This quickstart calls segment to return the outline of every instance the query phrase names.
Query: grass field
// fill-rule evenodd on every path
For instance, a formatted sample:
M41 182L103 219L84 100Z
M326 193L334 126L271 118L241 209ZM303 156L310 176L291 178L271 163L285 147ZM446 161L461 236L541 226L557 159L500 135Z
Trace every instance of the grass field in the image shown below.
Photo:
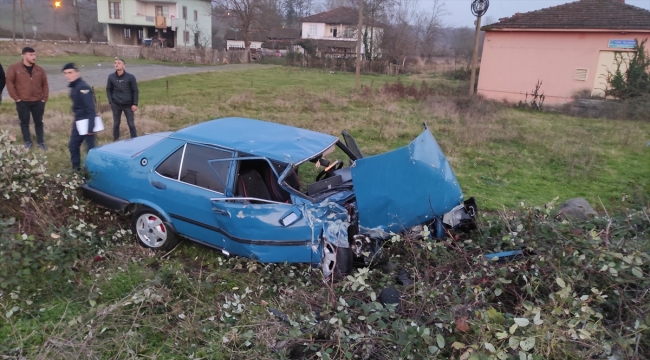
M461 83L424 75L432 94L420 101L399 90L394 76L362 76L363 90L355 89L353 74L276 67L238 72L185 75L141 83L140 109L136 118L139 133L177 129L209 119L230 116L243 116L290 124L338 135L343 128L355 136L365 154L375 154L408 144L427 123L451 163L466 196L475 196L487 216L479 218L481 229L468 240L431 242L420 237L396 239L386 251L391 261L373 269L362 269L340 283L324 284L319 270L297 264L263 264L223 254L186 242L167 255L135 246L129 231L130 219L109 213L69 194L77 185L64 179L62 187L48 188L36 204L14 199L15 209L4 212L18 219L15 223L0 217L0 258L21 271L22 286L0 289L0 353L10 358L61 359L185 359L358 359L491 358L526 359L594 357L613 351L620 358L644 358L650 348L647 314L648 232L647 209L628 214L627 208L646 207L650 188L650 123L573 118L549 112L534 112L452 94ZM49 174L69 174L67 142L72 121L67 96L57 96L48 103L45 120ZM613 220L597 219L585 223L555 222L530 207L583 195L601 213L600 200L610 213L622 214ZM523 245L534 247L538 254L523 261L488 264L480 254L515 249ZM399 311L387 310L374 300L381 289L394 284L404 295ZM1 104L0 128L20 137L13 104ZM395 281L397 269L406 269L416 284L402 287ZM109 129L99 135L99 144L112 141ZM26 269L30 261L38 261L38 272ZM13 193L21 194L21 184L12 184ZM99 91L100 105L105 110L105 96ZM415 78L403 77L400 81L408 85Z
M375 154L405 145L422 131L422 122L427 123L452 164L464 192L467 196L476 196L483 208L492 209L517 206L523 201L529 204L540 204L555 198L584 197L592 203L624 208L623 198L638 198L650 192L650 148L646 145L650 137L650 123L575 118L557 114L514 109L487 102L444 96L434 96L422 101L379 92L383 84L398 81L394 76L363 76L363 85L373 89L372 94L354 89L354 75L293 68L276 68L241 72L186 75L140 83L140 108L136 121L139 133L173 130L210 119L228 116L244 116L303 127L336 135L345 130L355 136L366 154ZM65 171L68 166L67 138L71 123L68 97L60 96L50 100L45 114L46 140L51 149L47 153L52 171ZM16 134L20 134L12 104L3 103L0 126ZM452 89L460 84L442 79L433 79L428 82L432 88ZM105 95L101 89L97 93L106 124L110 127L112 120L105 103ZM99 135L99 144L111 141L110 129ZM123 121L122 136L128 135ZM401 80L407 84L410 78L406 77Z

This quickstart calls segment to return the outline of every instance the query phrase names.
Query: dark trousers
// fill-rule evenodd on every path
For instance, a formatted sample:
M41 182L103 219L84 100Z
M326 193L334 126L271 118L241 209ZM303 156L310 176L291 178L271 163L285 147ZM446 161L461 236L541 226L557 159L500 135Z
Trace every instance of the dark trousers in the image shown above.
M69 143L69 148L72 165L74 170L80 170L81 166L81 158L80 151L81 145L85 140L87 151L95 147L95 135L79 135L75 124L73 122L73 125Z
M38 144L44 143L43 116L45 107L45 103L41 101L20 101L15 103L20 123L21 130L24 142L27 143L32 143L29 127L30 119L30 113L33 119Z
M119 138L119 131L121 119L122 112L124 113L126 118L130 133L131 138L137 137L136 128L134 122L134 113L131 109L131 105L121 105L113 103L112 102L111 107L113 115L113 133L114 141L117 141Z

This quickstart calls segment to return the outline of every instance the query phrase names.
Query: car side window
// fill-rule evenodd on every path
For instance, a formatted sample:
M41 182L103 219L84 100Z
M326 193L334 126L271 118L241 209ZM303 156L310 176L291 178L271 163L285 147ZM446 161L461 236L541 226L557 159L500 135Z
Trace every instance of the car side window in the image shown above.
M227 179L230 165L230 161L221 161L210 164L210 160L220 159L232 157L230 152L209 147L187 144L183 158L180 176L180 181L208 189L223 193L225 189L224 183ZM217 174L218 174L223 182L218 179Z
M156 168L156 172L165 177L171 178L176 180L178 179L181 162L184 147L181 147L170 156L164 161Z

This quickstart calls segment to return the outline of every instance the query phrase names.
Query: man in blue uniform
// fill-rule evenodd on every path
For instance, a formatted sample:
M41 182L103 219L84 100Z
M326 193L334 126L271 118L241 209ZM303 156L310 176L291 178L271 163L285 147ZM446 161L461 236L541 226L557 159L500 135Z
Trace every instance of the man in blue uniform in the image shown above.
M62 69L65 79L69 82L70 92L70 97L72 101L72 110L74 114L74 120L69 144L69 148L73 170L81 170L80 148L82 143L86 141L87 150L93 149L95 140L93 131L94 125L94 120L96 115L94 99L93 93L90 87L81 77L77 67L74 63L68 63ZM76 120L88 119L88 134L84 135L80 135L76 126Z

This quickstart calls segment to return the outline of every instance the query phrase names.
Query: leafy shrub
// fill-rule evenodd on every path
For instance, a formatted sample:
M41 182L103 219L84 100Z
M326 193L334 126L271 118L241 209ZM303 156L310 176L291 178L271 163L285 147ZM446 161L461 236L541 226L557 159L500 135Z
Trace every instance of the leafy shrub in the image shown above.
M627 99L650 94L650 55L645 48L646 39L640 42L640 44L637 38L636 44L632 52L632 57L628 59L624 58L621 52L615 52L616 69L613 73L608 71L607 78L608 87L605 92L606 96L610 96L619 99ZM621 72L621 65L626 64L626 70Z
M373 269L360 269L335 288L331 303L320 311L324 321L316 322L312 317L295 316L294 332L320 334L321 338L305 345L323 358L404 358L418 359L430 357L476 359L489 358L512 359L583 358L644 358L650 351L649 320L650 303L645 299L650 282L650 250L646 209L611 218L599 218L582 223L555 220L551 215L552 204L545 207L523 209L518 213L503 214L498 217L486 216L480 232L464 239L456 237L437 242L428 241L428 230L409 236L394 236L387 251L389 264ZM399 306L382 306L378 301L378 286L396 285L403 293ZM486 260L484 253L524 249L524 255L514 259ZM414 283L403 287L396 283L400 267L407 270Z
M75 272L96 255L103 253L101 245L110 238L109 232L96 226L92 222L111 224L100 219L107 216L94 207L88 208L85 201L79 197L78 187L84 182L79 174L49 176L46 171L46 159L34 152L29 152L22 146L14 144L14 139L4 130L0 135L0 193L4 199L0 211L0 288L14 291L21 289L29 293L46 290L62 291L72 283L67 281L73 279Z
M471 73L469 68L459 67L461 68L457 69L444 73L445 77L451 80L469 81L471 76ZM477 68L477 72L478 74L478 70Z
M431 95L433 91L426 82L422 81L419 87L414 84L404 85L399 78L398 81L393 83L385 83L379 91L380 93L385 94L391 95L399 99L410 98L418 100L424 99Z

